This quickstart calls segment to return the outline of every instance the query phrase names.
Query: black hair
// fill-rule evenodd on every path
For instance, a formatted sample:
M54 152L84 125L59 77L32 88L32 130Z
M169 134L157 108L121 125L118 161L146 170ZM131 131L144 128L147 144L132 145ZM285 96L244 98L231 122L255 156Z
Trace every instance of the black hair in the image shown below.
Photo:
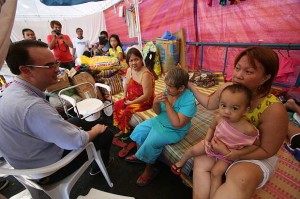
M84 51L82 55L88 57L92 57L91 54L91 52L89 51Z
M107 39L108 38L108 34L107 31L102 31L101 30L100 35L106 35Z
M6 60L8 66L13 74L18 75L21 73L19 69L20 66L25 65L29 65L34 64L33 61L29 55L28 49L31 48L35 47L40 48L48 48L48 45L45 43L40 41L34 40L23 40L21 41L15 42L10 44L7 55Z
M82 28L76 28L76 33L78 30L82 30L83 32Z
M109 38L109 44L111 49L112 47L110 43L110 39L113 38L115 38L116 39L118 44L116 45L119 46L122 48L122 43L121 43L118 35L114 34L112 34Z
M33 30L28 28L24 28L22 31L23 36L26 36L24 34L26 33L24 32L30 31L34 33L34 31Z
M252 98L252 93L250 89L245 86L241 84L233 84L231 85L230 85L226 87L222 90L221 94L221 96L223 92L227 90L231 92L232 93L244 93L246 97L246 103L247 107L250 107L250 105Z
M143 61L143 57L140 51L136 48L133 47L129 49L126 55L126 62L128 65L129 67L129 60L132 54L138 57Z
M50 26L53 30L54 25L60 26L62 29L62 26L60 22L56 20L54 20L50 22Z

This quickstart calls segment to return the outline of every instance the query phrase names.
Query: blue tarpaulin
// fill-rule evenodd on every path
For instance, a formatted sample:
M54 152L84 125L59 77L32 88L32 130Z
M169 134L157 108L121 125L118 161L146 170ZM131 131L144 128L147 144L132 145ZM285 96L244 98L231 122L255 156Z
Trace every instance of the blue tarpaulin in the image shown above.
M89 2L93 2L104 1L102 0L40 0L42 3L48 6L67 6L80 4Z

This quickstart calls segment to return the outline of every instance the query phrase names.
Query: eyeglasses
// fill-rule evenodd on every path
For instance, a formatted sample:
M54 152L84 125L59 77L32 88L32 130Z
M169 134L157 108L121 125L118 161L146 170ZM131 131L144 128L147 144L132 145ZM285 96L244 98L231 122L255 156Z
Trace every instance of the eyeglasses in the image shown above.
M47 66L46 64L46 66L32 65L25 65L26 67L41 68L53 69L60 66L60 63L58 62L54 62L56 63Z

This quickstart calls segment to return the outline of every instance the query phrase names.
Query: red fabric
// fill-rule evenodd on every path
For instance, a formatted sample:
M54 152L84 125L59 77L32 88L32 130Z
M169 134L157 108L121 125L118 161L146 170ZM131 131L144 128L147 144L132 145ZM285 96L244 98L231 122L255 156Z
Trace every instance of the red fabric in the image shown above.
M291 57L285 56L281 56L280 59L280 68L278 72L277 76L275 79L275 81L279 83L283 83L290 86L294 86L295 84L299 73L296 74L296 67L300 67L300 62L297 60ZM296 76L294 76L295 73Z
M155 83L154 82L154 77L153 79L153 84L152 82L153 88L153 93L151 98L146 101L139 104L134 104L126 105L124 102L126 101L123 99L115 102L114 107L113 116L114 114L114 125L118 127L120 131L125 132L123 133L128 133L130 129L129 128L129 123L132 116L135 112L139 112L147 110L151 108L152 106L153 101L154 97L154 87ZM127 93L126 100L128 100L132 101L144 94L143 93L143 89L142 86L131 78L127 87Z
M143 41L154 40L162 35L165 31L175 32L182 28L186 31L186 42L221 42L258 43L300 43L300 25L299 27L300 16L299 12L300 8L299 0L288 0L284 1L276 0L253 0L241 1L237 4L224 6L219 5L219 0L213 0L211 7L207 5L208 1L197 0L197 1L186 0L176 1L170 0L162 1L144 0L139 5L142 39ZM112 7L104 12L106 21L107 29L109 34L118 34L123 42L128 42L132 41L137 42L137 38L129 39L125 18L119 18L114 12ZM204 47L204 58L202 68L217 71L222 71L225 52L225 47ZM200 52L197 52L198 47L187 45L187 61L190 70L200 70ZM226 70L227 74L231 74L234 58L242 48L230 48L228 52L228 58L226 66ZM290 55L300 60L300 53L294 53L290 52ZM123 2L116 6L123 5L127 7L131 6ZM197 4L196 9L194 6L195 1Z

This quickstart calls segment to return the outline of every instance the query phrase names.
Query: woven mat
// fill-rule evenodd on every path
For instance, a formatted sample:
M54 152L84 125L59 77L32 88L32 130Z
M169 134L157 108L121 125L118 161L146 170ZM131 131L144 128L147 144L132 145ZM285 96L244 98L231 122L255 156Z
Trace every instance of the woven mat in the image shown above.
M279 158L279 162L276 169L275 173L266 184L263 188L256 191L253 197L255 199L275 198L282 199L300 199L300 163L282 146L277 154Z

